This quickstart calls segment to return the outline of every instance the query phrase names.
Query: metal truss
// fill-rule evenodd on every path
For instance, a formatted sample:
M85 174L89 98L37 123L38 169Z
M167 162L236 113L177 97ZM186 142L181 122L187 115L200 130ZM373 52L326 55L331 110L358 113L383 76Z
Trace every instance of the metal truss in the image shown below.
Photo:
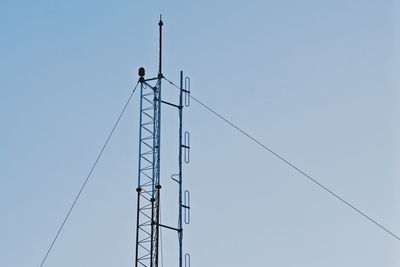
M137 218L136 241L136 262L135 266L154 267L158 267L159 231L159 220L160 182L160 150L161 102L157 100L161 98L161 77L157 80L157 84L153 87L146 82L142 76L140 80L141 86L140 112L139 149L138 184L137 191L138 195L137 202Z

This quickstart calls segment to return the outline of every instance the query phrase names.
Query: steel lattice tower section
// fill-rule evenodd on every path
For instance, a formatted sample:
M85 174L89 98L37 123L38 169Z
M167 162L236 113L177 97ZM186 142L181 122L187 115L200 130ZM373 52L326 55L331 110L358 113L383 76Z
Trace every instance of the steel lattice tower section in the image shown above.
M158 267L159 258L160 232L160 226L175 231L178 233L179 247L179 267L183 267L183 263L185 260L185 266L189 267L190 263L190 257L188 253L183 256L183 222L189 223L190 219L190 196L188 191L183 191L182 167L183 161L188 163L189 159L189 132L183 133L182 122L184 102L185 97L185 106L189 106L190 96L190 82L189 78L185 78L185 88L183 88L183 73L181 72L179 101L178 105L173 104L162 100L161 95L161 90L162 80L165 78L162 73L162 31L163 23L160 16L159 27L159 65L158 74L156 78L145 79L145 72L144 68L139 68L140 96L140 115L139 138L138 179L137 190L137 218L135 267ZM160 159L161 137L161 104L166 104L179 109L179 173L171 176L174 181L178 183L179 189L178 218L178 225L176 228L160 224L160 193L161 189L160 178ZM155 82L154 87L150 84Z

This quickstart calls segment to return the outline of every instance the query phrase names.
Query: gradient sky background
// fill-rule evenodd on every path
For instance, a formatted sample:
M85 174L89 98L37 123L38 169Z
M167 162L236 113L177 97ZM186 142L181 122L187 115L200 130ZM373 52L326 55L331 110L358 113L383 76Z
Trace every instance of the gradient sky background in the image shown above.
M191 77L193 94L239 125L394 232L400 235L400 207L399 44L399 1L354 1L57 1L15 1L1 0L0 5L0 141L0 266L31 267L38 266L90 167L137 79L137 67L144 66L150 76L157 71L157 24L159 13L163 14L165 26L164 75L177 82L181 68ZM192 267L208 266L351 267L400 267L400 242L360 216L193 102L185 114L185 126L192 134L191 164L185 167L186 187L192 191L192 222L185 230L185 250L192 255ZM123 267L134 266L138 115L138 94L136 94L45 266L68 267ZM162 168L164 185L163 223L176 224L175 197L169 187L169 175L176 170L176 114L165 107ZM164 266L176 266L176 235L163 231ZM172 97L173 87L163 88L166 97Z

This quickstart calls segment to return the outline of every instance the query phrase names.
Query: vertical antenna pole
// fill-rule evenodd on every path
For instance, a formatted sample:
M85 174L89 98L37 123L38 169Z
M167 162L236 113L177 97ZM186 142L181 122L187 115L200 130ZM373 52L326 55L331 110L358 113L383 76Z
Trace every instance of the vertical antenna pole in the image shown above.
M159 73L157 74L162 75L162 28L163 24L162 20L162 16L160 14L159 27Z
M182 197L182 185L183 181L182 176L182 153L183 145L182 140L183 130L182 126L183 116L183 82L183 71L181 71L180 74L180 87L179 108L179 227L178 225L179 233L179 267L182 267L183 261L183 234L182 213L182 204L183 206Z
M155 188L153 188L152 207L152 223L153 225L151 234L154 238L155 244L150 245L154 251L154 259L152 252L151 259L151 263L150 267L158 267L159 242L160 218L160 191L161 187L160 182L160 168L161 136L161 100L162 102L161 93L161 85L163 76L162 73L162 28L163 24L162 20L162 16L160 14L159 27L159 71L157 79L157 84L154 90L154 118L156 118L155 123L154 135L156 139L155 148L157 150L157 154L154 163L156 167L156 173L154 173Z

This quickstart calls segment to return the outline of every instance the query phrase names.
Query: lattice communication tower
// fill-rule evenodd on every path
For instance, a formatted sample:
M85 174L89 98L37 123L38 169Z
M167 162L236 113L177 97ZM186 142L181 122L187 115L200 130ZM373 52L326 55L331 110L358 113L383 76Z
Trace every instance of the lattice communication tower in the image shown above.
M145 78L145 68L140 68L138 72L140 85L140 115L139 138L138 177L137 190L137 215L135 267L159 267L160 243L160 231L161 227L177 232L178 236L179 256L179 267L190 267L190 254L183 254L183 225L190 223L190 194L188 190L183 191L183 177L182 170L184 162L189 163L190 140L190 136L188 132L183 132L183 110L190 105L190 80L187 76L184 80L182 71L180 72L179 103L175 104L162 100L162 81L166 79L162 72L162 33L163 23L160 16L159 27L159 61L158 76L151 78ZM161 108L163 104L171 106L178 110L179 120L179 158L178 163L179 169L178 173L171 176L172 180L176 182L179 188L178 205L178 223L177 227L173 227L161 224L160 220L161 184L160 176L161 148Z

